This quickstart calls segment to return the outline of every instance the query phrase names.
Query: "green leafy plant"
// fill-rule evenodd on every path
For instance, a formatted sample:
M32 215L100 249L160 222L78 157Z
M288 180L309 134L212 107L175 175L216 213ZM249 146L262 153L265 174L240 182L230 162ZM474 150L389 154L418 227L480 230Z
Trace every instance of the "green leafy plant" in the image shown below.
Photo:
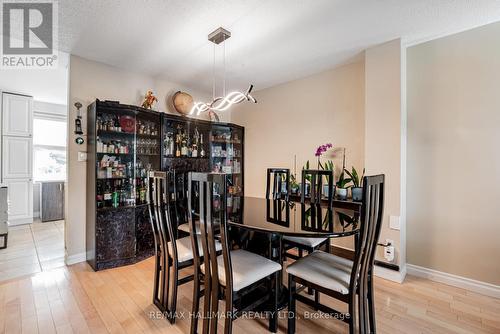
M293 174L291 175L290 176L290 189L295 190L299 188L299 183L298 183L295 175Z
M345 228L352 224L356 224L357 223L359 219L359 215L355 214L354 216L351 216L345 213L341 212L337 212L339 219L340 224Z
M303 170L309 170L310 168L310 164L309 160L307 160L305 166L304 165ZM305 178L310 184L311 180L311 176L310 174L306 174Z
M350 172L348 169L344 169L345 173L350 177L352 184L353 182L353 187L362 187L363 178L365 173L365 168L363 168L362 174L360 178L359 175L355 168L353 167L352 167Z
M336 187L342 189L347 188L349 187L345 187L353 180L350 178L346 178L345 175L344 170L340 175L338 180L336 183Z

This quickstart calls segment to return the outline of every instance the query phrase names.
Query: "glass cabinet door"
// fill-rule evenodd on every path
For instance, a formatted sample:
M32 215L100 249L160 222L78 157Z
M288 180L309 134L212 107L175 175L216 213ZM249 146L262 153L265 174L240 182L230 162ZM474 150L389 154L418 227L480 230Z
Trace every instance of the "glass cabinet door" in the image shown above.
M239 219L241 212L243 193L243 129L231 126L212 124L210 143L211 143L211 171L214 173L221 173L226 174L228 187L227 192L227 205L229 218L233 220Z
M161 144L161 125L160 116L157 114L145 112L139 112L136 117L136 124L135 128L136 136L136 150L135 171L136 205L142 205L147 204L147 187L149 171L154 170L160 170L161 158L160 160Z
M135 174L135 126L136 120L134 111L122 109L111 109L101 108L97 110L96 121L96 205L98 210L102 209L134 206L136 202L135 184L134 180Z

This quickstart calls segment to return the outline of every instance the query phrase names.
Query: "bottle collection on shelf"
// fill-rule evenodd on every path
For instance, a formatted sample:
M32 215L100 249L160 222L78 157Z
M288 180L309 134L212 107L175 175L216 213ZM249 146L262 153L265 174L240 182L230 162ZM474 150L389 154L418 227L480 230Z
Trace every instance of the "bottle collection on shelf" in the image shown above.
M189 133L182 126L178 125L175 131L170 131L165 134L164 145L164 155L168 157L190 157L195 158L199 157L203 158L207 155L204 148L203 135L198 130L197 126L194 131L193 138L191 138Z
M158 136L159 132L159 130L157 124L151 121L137 120L137 134L139 135Z
M112 140L104 141L97 137L96 146L96 153L123 154L129 154L133 152L133 142L126 140Z
M214 142L222 142L239 144L241 141L237 133L223 132L216 132L212 135L211 140Z
M132 162L122 162L119 157L104 155L101 160L97 162L97 179L101 182L97 182L96 196L97 208L113 208L122 207L145 204L147 199L146 197L147 189L147 176L150 169L151 171L151 164L144 164L140 161L136 162L135 167L135 176Z
M117 132L130 133L134 133L136 126L137 128L137 135L155 136L159 136L159 126L155 122L144 120L137 120L137 125L134 118L130 116L126 115L102 114L97 116L96 125L98 131Z
M120 116L118 115L104 114L97 116L96 126L98 131L122 132L129 132L127 131L123 131L120 120Z

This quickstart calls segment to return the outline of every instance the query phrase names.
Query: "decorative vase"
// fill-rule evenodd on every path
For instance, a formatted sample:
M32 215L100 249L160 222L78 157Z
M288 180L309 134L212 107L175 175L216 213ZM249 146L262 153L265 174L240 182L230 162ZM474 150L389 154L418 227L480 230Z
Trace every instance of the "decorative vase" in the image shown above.
M354 187L351 189L352 195L353 202L354 201L361 201L362 199L362 192L363 188L361 187Z
M346 200L347 198L347 188L338 188L337 186L336 190L336 194L338 198L338 199L342 200Z

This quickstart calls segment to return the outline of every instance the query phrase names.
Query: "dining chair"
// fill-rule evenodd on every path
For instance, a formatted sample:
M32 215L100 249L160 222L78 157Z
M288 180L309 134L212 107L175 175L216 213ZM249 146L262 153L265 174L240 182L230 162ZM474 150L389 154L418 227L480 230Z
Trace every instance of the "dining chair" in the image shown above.
M353 261L321 251L316 251L295 262L287 267L289 295L289 311L288 330L289 334L295 333L296 311L296 299L325 313L336 316L349 324L349 332L354 333L358 324L360 333L376 333L373 285L373 266L376 248L382 223L384 200L384 175L377 175L364 177L363 196L362 204L358 247L355 251L355 256ZM348 316L334 309L322 304L318 304L314 301L297 293L296 283L310 287L322 293L348 304ZM358 314L356 314L356 304L358 308Z
M289 195L290 191L290 170L283 168L268 168L267 171L266 199L271 199L276 200L281 199L288 200Z
M327 200L327 208L332 208L333 202L333 171L327 170L302 170L301 199L301 204L302 208L301 213L301 220L305 219L304 209L307 204L311 207L321 207L323 198ZM303 257L303 252L305 251L309 254L319 249L323 246L328 252L328 238L315 238L295 237L285 236L284 239L286 253L285 254L287 258L298 259ZM293 248L298 248L298 256L287 251ZM323 184L323 179L326 180L327 192L325 195ZM308 180L310 188L307 195L305 190L307 182ZM319 213L322 210L312 210Z
M270 301L272 306L270 311L269 328L270 332L277 332L278 320L277 314L278 308L278 279L278 274L281 270L281 265L262 256L240 249L232 249L228 236L226 190L227 189L226 178L225 174L197 173L189 173L189 186L199 188L199 215L195 214L190 207L189 211L190 215L189 222L191 229L196 229L196 219L200 221L200 238L193 237L195 233L191 233L192 246L195 251L194 262L194 284L191 333L196 333L198 326L199 302L201 282L204 286L203 333L217 333L218 309L219 300L225 300L225 310L224 333L232 333L232 326L233 318L237 318L243 312L251 310ZM222 248L222 254L218 255L215 248L217 227L219 229ZM205 256L201 259L198 253L201 248ZM244 302L242 298L252 298L251 302ZM267 285L267 289L260 293L263 284ZM194 191L189 191L189 196L193 196ZM194 201L188 200L190 206Z
M171 222L176 215L172 215L172 205L171 201L175 196L175 188L172 184L174 180L174 173L168 172L151 171L149 176L148 189L149 209L151 222L155 238L155 269L153 297L153 302L160 310L166 314L167 318L171 323L175 323L178 287L193 280L194 274L179 278L179 271L193 265L193 253L191 240L189 236L178 238L176 228L178 224ZM219 242L215 244L216 251L220 251L222 247ZM203 254L202 250L197 254Z

